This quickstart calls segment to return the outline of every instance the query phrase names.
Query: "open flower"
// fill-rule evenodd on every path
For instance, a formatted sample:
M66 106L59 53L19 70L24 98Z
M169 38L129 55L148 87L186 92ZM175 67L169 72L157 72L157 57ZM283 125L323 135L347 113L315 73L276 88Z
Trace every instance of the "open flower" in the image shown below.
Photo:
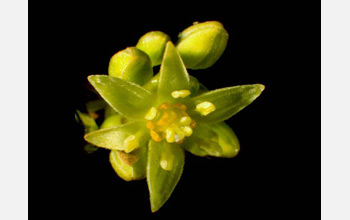
M104 75L92 75L87 78L104 100L117 112L105 128L85 134L86 141L98 147L110 149L110 161L119 176L128 181L142 179L146 177L150 194L151 208L153 212L157 211L169 198L179 180L183 170L186 151L199 156L234 157L239 152L239 143L232 129L223 122L244 108L257 98L265 87L260 84L237 86L208 91L193 77L189 75L178 51L169 40L166 45L159 73L152 78L148 83L142 86L138 84L115 77Z

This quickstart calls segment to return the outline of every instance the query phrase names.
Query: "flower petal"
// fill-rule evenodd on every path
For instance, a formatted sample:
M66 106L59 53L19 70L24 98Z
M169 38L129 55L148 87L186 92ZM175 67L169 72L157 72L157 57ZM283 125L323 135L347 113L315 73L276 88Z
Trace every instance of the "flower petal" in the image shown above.
M204 93L196 97L190 99L186 104L188 108L188 112L197 122L208 123L215 123L223 121L231 117L247 106L255 100L261 93L264 89L264 85L260 84L254 84L252 85L246 85L230 87L215 90ZM202 115L200 112L196 111L196 106L202 103L208 103L214 105L215 109L206 115Z
M149 134L144 124L137 122L133 122L131 123L125 124L121 126L103 129L88 133L84 137L86 141L92 144L102 148L111 149L122 150L126 150L127 145L125 143L126 139L133 135L138 143L140 147L146 144L149 138Z
M201 124L196 127L192 136L186 139L182 146L186 150L195 155L203 157L206 156L213 156L218 157L231 158L237 155L240 149L240 145L236 135L230 127L224 122L219 122L221 123L207 125Z
M199 124L197 124L196 128L195 128L193 133L190 137L186 139L182 145L183 148L193 154L197 156L202 156L200 157L209 156L214 156L218 157L222 155L222 150L218 142L219 142L218 134L213 131L206 126Z
M179 145L175 144L171 144L165 141L160 142L156 142L152 140L149 143L147 169L147 181L150 194L151 210L155 212L162 207L164 203L168 200L176 186L182 174L184 163L184 151ZM161 165L162 154L165 150L173 158L171 170L165 170Z
M175 100L171 95L172 92L176 90L189 90L190 86L190 81L189 76L181 58L177 50L172 43L168 40L164 54L164 55L160 70L160 74L158 88L158 96L159 100L163 102L166 101L170 102L174 102Z
M88 77L90 82L106 102L118 112L124 116L128 118L139 119L143 118L144 114L151 108L154 101L154 98L151 93L147 90L133 83L114 77L103 75L93 75Z

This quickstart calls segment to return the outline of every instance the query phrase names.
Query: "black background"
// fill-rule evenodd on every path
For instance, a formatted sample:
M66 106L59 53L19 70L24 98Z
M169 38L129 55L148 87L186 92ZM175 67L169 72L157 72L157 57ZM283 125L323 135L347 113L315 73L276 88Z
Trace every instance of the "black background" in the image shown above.
M227 3L216 1L209 1L190 4L186 2L148 3L130 2L116 2L103 4L75 3L45 5L30 3L30 43L29 110L30 116L29 161L29 212L33 219L50 219L54 216L79 219L160 218L177 217L251 219L262 218L275 219L299 218L320 220L320 1L314 4L249 1ZM134 46L139 38L148 31L159 30L168 34L175 44L178 33L196 21L220 20L230 35L226 51L215 65L206 70L188 71L210 89L246 84L262 83L267 87L260 97L249 106L227 121L236 133L241 143L241 150L238 156L232 159L206 158L195 157L187 153L183 175L169 200L157 213L151 214L146 181L126 182L117 177L108 160L108 151L101 149L89 156L83 149L83 128L74 122L74 110L83 108L85 101L90 98L85 91L86 77L91 74L106 74L110 57L115 53L129 46Z

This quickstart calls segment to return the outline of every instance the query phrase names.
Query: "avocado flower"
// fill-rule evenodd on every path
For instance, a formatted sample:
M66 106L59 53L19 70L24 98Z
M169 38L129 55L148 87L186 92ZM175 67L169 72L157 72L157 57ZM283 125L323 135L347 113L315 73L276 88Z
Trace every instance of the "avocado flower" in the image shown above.
M232 129L224 122L254 101L264 89L264 85L258 84L235 86L208 91L195 77L189 75L182 57L186 57L186 62L193 69L208 68L219 58L226 46L227 38L227 33L219 22L209 23L196 25L203 25L197 30L184 31L177 46L173 44L168 36L160 32L154 32L141 38L140 47L131 47L116 54L111 59L109 70L109 75L91 75L87 79L107 104L105 118L100 128L89 131L84 137L86 141L95 146L110 150L110 163L118 175L126 181L147 179L150 196L151 212L159 210L170 197L182 174L185 160L185 151L198 156L209 156L231 158L238 154L240 147L238 139ZM161 64L159 72L153 76L152 66ZM199 57L195 57L198 50L203 51ZM192 53L185 50L191 50L191 45L196 51ZM221 48L219 54L213 47ZM200 46L210 48L201 50ZM206 44L198 42L204 39ZM150 41L146 36L152 36ZM151 46L146 44L151 41Z

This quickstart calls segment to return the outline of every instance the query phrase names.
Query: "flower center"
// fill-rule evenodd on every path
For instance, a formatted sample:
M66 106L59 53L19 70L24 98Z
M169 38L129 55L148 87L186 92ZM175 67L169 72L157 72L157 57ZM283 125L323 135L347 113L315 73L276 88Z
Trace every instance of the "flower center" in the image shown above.
M165 139L170 143L183 143L185 137L191 136L196 123L186 112L187 107L184 105L179 103L173 104L168 104L167 102L163 102L158 108L152 107L149 111L145 116L148 121L147 126L150 130L150 134L153 140L159 142Z

